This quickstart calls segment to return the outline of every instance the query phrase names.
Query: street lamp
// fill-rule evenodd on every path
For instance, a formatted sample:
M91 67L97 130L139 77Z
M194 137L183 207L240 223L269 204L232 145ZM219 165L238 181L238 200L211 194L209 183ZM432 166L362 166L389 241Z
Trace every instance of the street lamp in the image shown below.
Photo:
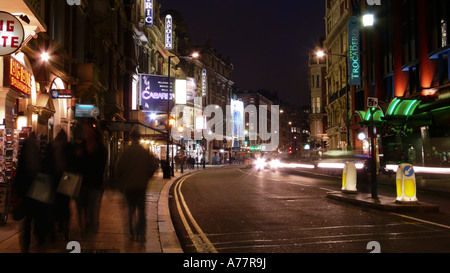
M181 58L192 58L196 59L200 57L200 54L197 52L195 52L190 55L184 56L176 55L172 55L168 56L168 88L167 109L167 113L168 119L170 118L170 112L171 114L170 107L170 99L171 79L171 59L176 57ZM169 123L172 121L168 120L167 132L167 142L166 155L166 159L167 165L169 165L169 161L170 153L169 155L170 143L170 131L172 125ZM172 164L170 172L171 172L172 176L174 175L173 168L173 151L172 153ZM165 175L164 178L170 178ZM174 119L173 122L175 121Z
M375 19L374 14L370 13L366 13L368 14L363 15L363 26L366 27L372 27L374 25Z
M43 52L41 55L41 60L45 62L49 61L50 57L50 56L47 52Z
M347 137L347 151L352 149L352 146L350 142L350 129L349 108L349 91L350 86L349 79L349 64L348 57L347 55L337 54L330 54L324 51L317 51L316 54L317 57L321 58L327 55L336 56L340 57L345 58L346 66L346 80L347 78L346 87L346 125L347 129L346 131Z

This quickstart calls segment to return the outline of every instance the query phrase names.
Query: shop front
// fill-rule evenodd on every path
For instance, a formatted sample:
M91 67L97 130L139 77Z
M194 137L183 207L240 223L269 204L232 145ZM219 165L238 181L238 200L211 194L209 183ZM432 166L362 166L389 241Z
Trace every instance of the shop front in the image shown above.
M450 167L450 99L441 99L433 101L428 101L421 99L406 99L396 98L391 103L386 112L386 116L382 118L383 122L383 143L387 143L383 147L384 155L387 163L394 162L408 162L415 165L431 167Z

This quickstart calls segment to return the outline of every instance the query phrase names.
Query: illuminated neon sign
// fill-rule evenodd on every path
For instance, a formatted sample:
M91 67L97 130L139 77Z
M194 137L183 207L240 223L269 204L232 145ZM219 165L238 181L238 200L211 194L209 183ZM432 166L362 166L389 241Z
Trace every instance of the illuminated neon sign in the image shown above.
M167 15L165 19L165 48L169 50L173 48L172 33L172 19L171 15Z
M207 70L205 69L203 69L202 74L202 96L205 97L206 97L207 93Z
M24 94L28 96L32 95L31 94L32 82L32 75L29 69L28 69L18 61L12 57L10 59L10 69L9 73L10 77L10 86L13 87Z
M360 44L360 31L359 22L357 17L350 17L348 24L348 42L349 54L348 58L349 72L349 85L357 86L361 85L361 75Z
M167 112L167 102L169 99L169 108L172 109L174 105L174 94L175 78L171 77L170 91L167 76L140 74L140 100L141 110L145 112Z
M152 26L153 24L153 0L145 0L144 4L145 18L145 25L148 26Z

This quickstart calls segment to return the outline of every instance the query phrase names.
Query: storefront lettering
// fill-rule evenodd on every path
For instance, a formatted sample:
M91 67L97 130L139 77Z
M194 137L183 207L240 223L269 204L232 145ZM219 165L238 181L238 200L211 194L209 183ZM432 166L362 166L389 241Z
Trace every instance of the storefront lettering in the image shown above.
M146 90L142 92L142 98L146 100L152 99L157 100L167 100L168 96L168 94L163 92L153 92ZM170 94L170 100L173 100L173 94Z
M359 30L358 21L355 17L351 17L349 21L349 42L348 47L349 45L349 70L350 74L349 83L351 85L361 85L360 72L361 67L360 60L360 35Z
M11 81L10 86L14 87L23 93L27 95L31 95L31 86L32 86L31 82L31 78L32 76L28 69L16 60L13 58L11 58L10 65L10 71Z

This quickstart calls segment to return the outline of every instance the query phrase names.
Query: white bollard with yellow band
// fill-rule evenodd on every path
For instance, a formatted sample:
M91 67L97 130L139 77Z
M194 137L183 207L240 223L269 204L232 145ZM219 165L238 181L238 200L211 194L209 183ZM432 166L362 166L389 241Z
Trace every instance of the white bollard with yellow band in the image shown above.
M347 162L344 167L343 171L342 180L342 188L341 190L346 193L356 193L357 191L357 186L356 188L357 182L357 173L355 163L351 162Z
M397 194L396 202L403 203L414 203L419 201L416 196L417 192L416 187L416 182L414 168L411 164L400 164L397 170L396 178Z

